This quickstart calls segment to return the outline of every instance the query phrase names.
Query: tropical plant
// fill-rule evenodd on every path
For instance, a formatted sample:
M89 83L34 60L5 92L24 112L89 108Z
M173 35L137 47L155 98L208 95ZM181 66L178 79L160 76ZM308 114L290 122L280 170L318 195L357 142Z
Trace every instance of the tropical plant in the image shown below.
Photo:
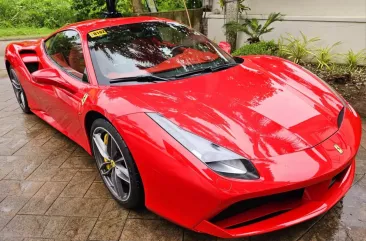
M234 56L253 55L277 55L278 47L278 46L273 40L271 41L262 41L257 43L251 44L247 44L241 47L235 51L233 53Z
M341 44L341 42L337 42L332 45L321 48L316 49L315 54L316 60L318 64L318 66L317 64L318 69L322 69L325 67L329 70L331 70L331 65L333 58L339 54L332 53L333 48Z
M282 37L281 36L281 40L279 42L280 46L279 47L279 55L284 57L296 63L302 63L306 57L310 55L314 55L314 54L311 50L311 44L320 40L318 37L311 38L309 39L306 35L301 32L301 37L298 38L288 33L286 38Z
M246 33L249 37L247 40L250 44L260 42L260 37L265 34L271 32L274 28L269 26L274 23L278 21L282 21L284 15L280 13L271 13L266 21L263 25L259 23L258 19L255 18L251 19L245 19L243 24L238 23L233 21L231 22L226 23L224 26L226 30L225 35L241 32L242 32Z
M238 5L238 12L240 13L245 12L249 10L251 10L248 6L244 4L245 0L239 0L237 1ZM226 0L219 0L219 3L222 9L224 8L226 4Z
M366 60L366 56L365 49L363 49L358 52L354 52L353 50L349 50L345 56L345 60L346 64L351 71L356 69L357 66L361 64L362 61Z

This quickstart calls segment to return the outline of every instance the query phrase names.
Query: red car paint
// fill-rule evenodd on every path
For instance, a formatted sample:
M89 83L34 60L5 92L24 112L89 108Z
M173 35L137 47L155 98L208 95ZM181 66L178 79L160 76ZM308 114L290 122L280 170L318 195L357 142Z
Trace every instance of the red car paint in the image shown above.
M272 56L244 56L244 63L226 70L164 83L123 86L98 86L86 40L87 32L109 26L150 21L171 21L148 17L139 17L103 20L93 20L66 26L58 31L72 29L80 32L89 83L80 82L64 72L49 59L44 50L43 39L10 44L6 50L6 61L13 66L26 93L31 111L80 145L91 155L91 150L85 125L87 113L97 112L106 117L117 129L125 141L135 160L143 182L147 208L169 220L190 229L225 238L249 236L284 228L309 219L327 211L346 194L352 184L355 168L354 159L360 144L361 132L360 118L350 105L336 95L320 80L310 72L291 62ZM239 154L252 161L261 176L258 180L245 180L222 177L210 169L156 124L143 112L158 112L179 126ZM238 214L214 223L211 219L231 205L240 201L296 190L305 189L300 200L272 203ZM228 228L284 209L279 215L239 227ZM40 70L30 75L23 61L39 61ZM337 126L337 117L344 106L344 117L341 126ZM34 50L36 55L18 53L25 50ZM337 145L344 151L341 155L333 145ZM88 96L84 104L81 103L86 92ZM54 84L47 84L51 78Z

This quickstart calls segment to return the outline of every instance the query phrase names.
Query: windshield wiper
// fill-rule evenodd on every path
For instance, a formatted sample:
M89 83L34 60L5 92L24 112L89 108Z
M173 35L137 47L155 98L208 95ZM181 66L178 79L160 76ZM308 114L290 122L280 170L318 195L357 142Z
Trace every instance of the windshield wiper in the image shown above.
M234 66L238 65L238 63L227 63L229 64L225 64L215 67L208 67L194 70L184 73L173 76L176 78L179 78L188 76L201 73L207 73L214 72L230 68Z
M212 72L218 71L221 70L227 69L238 65L238 63L229 63L219 66L215 67L211 67Z
M165 78L154 75L145 75L141 76L136 76L121 78L111 79L110 81L111 83L128 82L150 82L155 83L158 81L170 81L170 79Z

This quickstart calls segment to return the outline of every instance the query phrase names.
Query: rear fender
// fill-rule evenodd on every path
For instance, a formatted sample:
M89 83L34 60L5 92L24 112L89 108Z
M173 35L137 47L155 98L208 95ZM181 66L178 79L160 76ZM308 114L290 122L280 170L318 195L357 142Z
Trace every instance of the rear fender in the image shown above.
M41 50L37 50L40 41L24 41L26 42L13 43L9 44L6 48L5 53L5 61L13 68L16 73L19 80L27 96L28 105L32 109L38 109L35 101L31 97L30 99L28 94L31 90L33 81L32 78L31 73L41 68L42 68L37 52Z

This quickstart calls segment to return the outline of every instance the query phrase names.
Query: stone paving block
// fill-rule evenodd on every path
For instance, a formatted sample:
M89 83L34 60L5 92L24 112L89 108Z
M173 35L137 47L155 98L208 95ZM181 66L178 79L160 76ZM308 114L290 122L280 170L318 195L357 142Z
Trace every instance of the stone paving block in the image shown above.
M107 198L105 199L113 198L105 184L100 182L94 182L90 187L84 197L91 198Z
M365 174L366 172L366 148L360 147L358 152L356 156L356 173L359 174Z
M28 197L16 196L7 196L0 204L0 230L4 228L6 225L16 214L26 203L29 199Z
M77 147L73 153L73 156L90 156L82 147L78 146Z
M54 241L54 239L50 239L36 238L26 238L22 241Z
M0 187L1 193L6 195L9 196L14 196L14 195L18 196L20 195L28 197L32 197L41 187L44 183L45 182L27 181L6 180L1 180L0 183Z
M118 240L121 234L124 225L128 215L129 211L121 207L116 201L112 200L108 200L99 217L97 222L92 231L89 237L89 240Z
M71 155L71 157L66 160L61 167L62 168L69 168L76 169L85 168L96 169L96 166L94 158L90 156L77 156Z
M15 180L24 180L39 167L42 162L46 157L44 156L12 156L11 159L13 160L6 162L10 165L12 165L13 169L4 179Z
M130 210L128 217L130 219L153 219L151 220L158 219L162 219L159 216L153 213L147 209L146 208L142 208L140 209L134 210Z
M13 154L16 152L26 144L29 140L24 139L12 138L4 137L0 137L0 155L3 156L8 156Z
M3 241L29 241L28 239L24 239L21 237L0 237L1 238L0 240Z
M122 232L120 240L123 241L140 241L138 240L153 241L157 240L164 241L182 241L183 232L182 228L179 227L167 221L163 220L154 220L132 219L127 219L126 223Z
M52 240L53 238L58 236L68 220L68 217L53 217L34 215L17 215L0 233L0 240L1 240L19 237L23 237L38 239L43 240Z
M3 136L13 129L17 126L17 123L12 122L10 123L5 122L4 120L0 120L0 136Z
M23 124L22 122L20 126L11 130L2 137L4 137L22 139L29 141L31 140L40 134L40 133L45 128L38 124L39 120L40 121L38 117L38 122L34 123L34 120L27 121L26 119L23 119ZM9 116L13 118L14 118L13 116ZM21 115L24 116L24 114Z
M74 147L70 145L69 147L65 147L65 149L63 150L59 150L55 151L48 156L45 161L44 160L45 165L49 165L55 167L59 167L72 155L72 151L75 149L75 145Z
M63 216L86 217L98 217L100 213L106 202L106 199L100 199L78 198L67 198L59 197L52 205L46 213L46 215Z
M103 182L103 181L100 174L98 172L98 174L95 179L94 182Z
M6 198L6 194L0 193L0 202L1 202Z
M13 99L12 102L7 105L8 106L2 109L0 110L2 111L6 111L4 112L10 111L10 112L18 110L20 110L19 104L16 102L14 103Z
M1 180L5 177L12 171L13 171L13 165L11 165L7 162L6 161L2 161L2 158L0 157L1 158L0 161L0 180Z
M113 199L110 199L105 201L105 206L104 206L102 211L99 216L98 220L106 220L110 218L116 218L123 219L127 218L128 214L130 211L129 210L122 207L118 202Z
M66 217L53 216L49 218L49 221L44 229L42 233L42 237L47 238L57 238L61 232L63 228L66 224L69 219L70 218Z
M57 240L61 241L62 240L68 241L71 240L86 240L90 233L96 221L96 218L75 217L71 218L70 218L58 236Z
M105 220L101 221L98 221L94 227L88 239L88 240L109 241L118 241L121 235L122 229L126 220L118 218L112 218L110 219Z
M16 215L7 225L1 232L0 235L7 237L41 237L43 232L49 221L50 217L43 216L29 215Z
M83 197L93 182L95 178L96 174L94 171L90 171L86 170L87 171L81 171L77 172L63 191L60 196L63 197Z
M34 181L61 181L61 182L65 181L69 182L76 173L78 171L74 169L61 169L54 165L50 165L46 163L42 163L27 179L27 180Z
M40 155L47 156L51 154L57 147L51 148L46 148L42 145L44 145L54 136L57 131L51 127L47 127L38 135L30 141L28 142L15 153L14 155Z
M46 182L42 187L29 201L21 210L19 213L22 214L38 214L40 215L45 213L52 204L57 198L62 191L66 186L68 182Z
M366 149L366 135L364 131L363 134L361 138L361 146Z

